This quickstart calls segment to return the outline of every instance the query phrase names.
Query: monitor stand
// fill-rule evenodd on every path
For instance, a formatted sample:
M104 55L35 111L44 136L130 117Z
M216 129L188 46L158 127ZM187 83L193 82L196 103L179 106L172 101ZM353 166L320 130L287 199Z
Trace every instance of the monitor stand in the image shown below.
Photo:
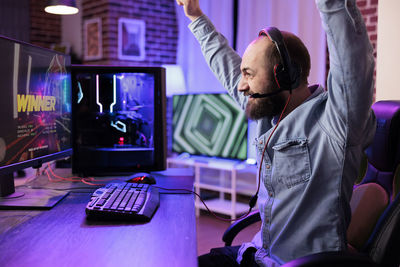
M23 187L23 186L15 188L14 181L14 177L13 172L9 174L4 174L0 175L0 209L50 209L54 206L68 194L68 192L59 191L51 189L34 189L27 187Z

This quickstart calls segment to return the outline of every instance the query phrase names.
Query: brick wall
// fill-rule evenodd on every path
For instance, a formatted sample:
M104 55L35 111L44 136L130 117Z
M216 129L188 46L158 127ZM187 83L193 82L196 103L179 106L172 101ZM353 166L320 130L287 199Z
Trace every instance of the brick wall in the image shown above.
M175 0L82 0L82 23L87 19L96 18L101 18L102 28L102 58L94 60L87 60L82 63L86 64L128 65L145 66L156 66L164 64L175 64L176 62L178 32L177 21L175 11ZM30 43L40 46L48 48L53 44L61 43L61 16L49 14L44 11L46 1L30 0ZM144 20L146 27L145 41L146 39L145 52L146 56L144 60L136 61L118 60L118 18L126 18ZM84 28L82 24L82 36Z
M378 0L357 0L357 4L364 18L366 25L369 37L372 44L374 50L374 54L375 62L376 62L377 56L377 35L378 13ZM376 80L376 64L375 63L374 77L375 82ZM375 99L376 91L376 87L375 85L374 92L374 101Z
M374 49L374 54L375 60L376 62L377 54L377 34L378 12L378 0L356 0L357 5L361 12L365 22L370 40ZM327 54L327 74L329 70L329 61L328 52ZM374 80L376 77L376 67L375 65Z
M377 38L377 34L378 12L378 0L357 0L357 4L364 18L367 27L368 33L369 36L374 49L374 54L376 59Z
M50 48L51 44L56 44L61 42L61 16L57 15L50 14L45 12L44 9L46 1L30 0L29 5L30 3L30 43L46 48Z
M101 18L102 24L102 58L94 60L87 60L83 63L90 64L97 64L118 65L155 66L163 64L176 64L176 59L178 32L175 10L175 0L82 0L82 14L83 24L86 19ZM145 38L146 42L145 49L145 59L135 61L118 59L118 18L123 18L144 20L146 29Z
M376 63L377 55L377 34L378 12L378 0L357 0L357 5L359 8L361 12L365 22L370 40L374 50L374 55L375 61ZM376 65L375 63L374 77L374 81L376 81ZM376 89L375 84L374 87L374 100L375 102Z

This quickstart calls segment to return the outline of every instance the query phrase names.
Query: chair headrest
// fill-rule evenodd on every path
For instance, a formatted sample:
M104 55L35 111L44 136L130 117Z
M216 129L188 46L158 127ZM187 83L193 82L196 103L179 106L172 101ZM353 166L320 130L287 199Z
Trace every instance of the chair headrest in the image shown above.
M376 116L377 126L375 136L372 144L367 148L366 153L367 154L369 163L374 166L378 170L384 172L393 172L400 161L400 101L380 101L373 104L372 108Z

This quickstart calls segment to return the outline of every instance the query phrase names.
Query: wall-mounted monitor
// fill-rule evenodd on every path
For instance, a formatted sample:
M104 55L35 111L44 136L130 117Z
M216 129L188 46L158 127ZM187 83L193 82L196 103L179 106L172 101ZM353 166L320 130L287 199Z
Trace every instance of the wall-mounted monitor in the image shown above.
M173 152L180 153L187 153L191 155L199 155L212 157L243 160L247 160L247 132L248 122L244 112L234 100L227 93L218 93L216 94L199 94L177 95L173 95L173 135L172 133Z
M86 66L81 65L72 67L73 107L73 140L74 154L72 164L73 172L78 174L91 175L129 174L134 172L164 170L166 165L165 78L165 69L161 67L132 67L110 66Z

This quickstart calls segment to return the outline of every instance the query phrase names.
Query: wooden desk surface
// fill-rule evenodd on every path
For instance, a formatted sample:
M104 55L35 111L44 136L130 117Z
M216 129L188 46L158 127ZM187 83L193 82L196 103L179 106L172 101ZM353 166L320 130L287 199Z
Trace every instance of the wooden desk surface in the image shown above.
M149 223L98 222L86 221L85 207L90 198L90 193L71 193L51 210L44 211L23 223L0 235L0 262L2 266L145 266L197 266L197 258L194 199L193 194L160 194L160 206Z

